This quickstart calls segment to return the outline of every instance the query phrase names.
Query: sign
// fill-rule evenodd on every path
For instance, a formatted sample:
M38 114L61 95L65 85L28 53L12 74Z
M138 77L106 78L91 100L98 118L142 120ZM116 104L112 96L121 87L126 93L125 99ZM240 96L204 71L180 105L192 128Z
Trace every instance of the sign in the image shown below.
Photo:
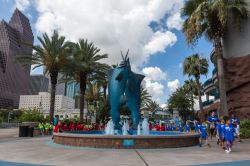
M134 140L132 139L124 139L123 142L123 146L134 146L135 144L134 145Z

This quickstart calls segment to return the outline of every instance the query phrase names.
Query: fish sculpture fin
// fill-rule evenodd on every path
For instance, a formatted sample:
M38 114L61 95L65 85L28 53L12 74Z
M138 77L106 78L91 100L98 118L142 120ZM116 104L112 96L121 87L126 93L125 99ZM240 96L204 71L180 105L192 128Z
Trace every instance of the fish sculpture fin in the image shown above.
M145 76L140 74L136 74L136 78L138 83L141 84L142 80L146 77Z

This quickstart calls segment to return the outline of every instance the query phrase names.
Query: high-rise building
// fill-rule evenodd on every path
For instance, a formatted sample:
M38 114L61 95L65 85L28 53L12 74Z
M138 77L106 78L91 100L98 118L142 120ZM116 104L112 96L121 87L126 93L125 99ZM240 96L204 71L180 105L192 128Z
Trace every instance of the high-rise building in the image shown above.
M30 88L32 96L33 95L38 95L39 92L48 92L49 80L48 78L43 75L31 75Z
M45 111L50 109L50 93L46 92L39 92L38 95L21 95L20 98L19 109L29 109L38 108ZM57 111L63 109L74 109L74 99L67 97L63 95L56 95L55 98L55 110Z
M65 84L65 96L70 97L75 99L75 108L80 108L80 100L79 95L80 97L79 90L80 92L79 85L79 84L75 82L68 82L66 83Z
M8 24L5 20L0 22L0 108L18 108L20 95L25 95L30 94L29 86L30 84L30 70L31 66L24 67L16 62L16 57L23 55L31 55L32 49L24 43L33 44L34 39L31 27L28 18L17 9L16 9L13 14Z

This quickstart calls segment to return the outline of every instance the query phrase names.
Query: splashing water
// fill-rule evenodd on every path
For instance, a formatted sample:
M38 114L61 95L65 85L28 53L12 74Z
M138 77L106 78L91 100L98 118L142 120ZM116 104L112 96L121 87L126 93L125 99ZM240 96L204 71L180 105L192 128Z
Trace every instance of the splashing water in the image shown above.
M127 121L125 119L124 125L123 123L122 131L123 135L128 135L129 126Z
M145 135L149 135L149 126L148 119L146 118L144 118L142 124L142 134Z
M105 128L105 134L108 135L114 135L114 125L112 120L109 120L106 127Z
M139 122L137 130L137 135L141 135L141 127Z

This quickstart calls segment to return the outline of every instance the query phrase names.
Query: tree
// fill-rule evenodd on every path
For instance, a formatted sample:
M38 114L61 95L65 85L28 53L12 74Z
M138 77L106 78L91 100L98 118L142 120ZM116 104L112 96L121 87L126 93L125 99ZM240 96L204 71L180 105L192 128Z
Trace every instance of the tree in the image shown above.
M175 92L171 94L167 102L168 104L168 109L173 111L174 110L178 111L180 116L181 116L184 121L186 121L188 116L191 114L192 108L192 95L189 90L185 87L179 87Z
M106 54L100 54L100 49L96 48L93 43L89 43L88 40L81 39L76 43L70 43L72 56L70 61L70 65L68 65L72 67L68 67L68 71L66 72L67 76L72 78L78 82L80 86L80 122L83 122L84 102L86 87L89 79L95 75L105 75L110 67L106 64L100 62L100 60L107 58L109 56Z
M41 46L37 46L29 45L34 51L33 55L32 56L28 55L17 57L17 61L24 65L29 65L33 64L36 66L32 69L43 66L45 69L44 73L48 73L50 77L51 88L50 101L50 122L53 122L54 113L55 99L56 88L58 77L59 72L62 72L68 61L67 57L68 59L69 54L67 54L68 50L68 46L65 41L65 37L64 36L60 36L56 30L50 38L45 32L42 36L43 37L38 37L38 41L40 42Z
M243 19L247 17L246 3L242 0L188 0L185 4L183 10L183 15L186 16L186 20L184 21L183 30L185 34L188 43L194 45L197 41L197 40L203 36L207 37L208 40L212 42L215 48L216 60L218 71L219 88L220 94L221 105L220 116L228 115L227 104L225 83L224 76L223 51L222 46L222 40L225 35L227 31L228 25L232 24L232 21L237 23L239 29L240 27L240 23Z
M151 102L147 104L147 109L153 113L155 110L156 112L156 109L160 107L159 104L155 101L151 101Z
M205 58L201 58L198 54L195 54L185 58L183 65L183 71L184 75L188 75L189 77L194 76L196 84L198 90L199 106L201 113L203 110L201 95L201 89L200 80L200 76L203 75L207 74L208 70L208 62Z
M192 109L194 112L194 100L197 95L198 97L198 89L197 85L193 79L191 79L184 81L184 83L183 87L184 87L190 92L192 100Z
M141 105L140 106L142 110L144 108L152 102L151 95L150 95L145 87L141 86L140 88L141 98Z

